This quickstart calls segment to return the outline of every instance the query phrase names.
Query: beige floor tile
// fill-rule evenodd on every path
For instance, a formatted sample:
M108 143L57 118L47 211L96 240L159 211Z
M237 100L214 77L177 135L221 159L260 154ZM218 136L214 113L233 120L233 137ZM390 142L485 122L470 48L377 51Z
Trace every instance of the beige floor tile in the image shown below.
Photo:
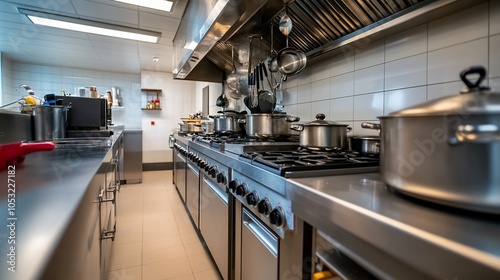
M206 270L194 273L195 279L198 280L220 280L222 279L220 275L216 270L210 269L208 270Z
M119 244L121 246L114 246L112 253L110 268L109 271L130 267L137 266L142 264L142 242L135 243L131 243Z
M143 279L151 280L160 279L170 279L176 277L180 277L186 275L192 275L191 268L187 257L183 258L176 258L165 261L156 262L143 265Z
M136 266L132 267L124 268L116 270L115 270L108 272L107 280L142 280L142 266Z
M178 277L170 278L167 280L195 280L194 274L187 274L189 275L185 275Z
M213 263L211 259L207 254L204 253L200 254L187 256L191 265L191 267L194 273L207 270L216 269L217 269L215 265Z
M115 244L120 244L135 243L142 242L143 238L143 233L142 228L126 229L118 228L117 226L117 231L114 243L115 245L113 246L118 246Z
M164 249L169 247L183 245L181 237L177 234L178 235L174 235L166 236L162 235L155 239L154 237L150 238L148 237L144 239L143 244L143 251L148 251L155 250L159 248L164 248Z
M194 233L181 234L182 242L184 245L188 244L197 243L201 242L201 241L197 233L196 232L192 232Z
M168 246L166 247L160 246L143 251L143 264L146 264L161 261L167 261L178 258L183 258L187 257L185 250L183 245L177 245L173 246Z
M198 242L199 243L194 243L184 244L184 247L187 255L190 256L204 254L206 254L205 244L204 243Z

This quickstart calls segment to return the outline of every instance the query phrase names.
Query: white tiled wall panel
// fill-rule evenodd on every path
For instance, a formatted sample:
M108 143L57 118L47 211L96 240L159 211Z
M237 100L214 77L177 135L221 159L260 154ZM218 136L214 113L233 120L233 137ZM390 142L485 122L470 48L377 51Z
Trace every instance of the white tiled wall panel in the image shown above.
M384 62L384 40L370 41L366 41L364 45L355 50L355 57L354 61L355 65L355 70L363 69L364 68L369 67L380 64Z
M500 33L499 35L491 36L490 39L490 43L489 48L490 52L489 61L489 77L500 77L500 50L500 37ZM497 50L496 52L492 50Z
M334 76L354 71L354 51L349 51L341 54L331 59L331 75Z
M331 78L330 83L331 90L330 95L331 98L336 98L348 96L352 96L354 92L354 75L353 71L348 73L337 76Z
M459 80L459 73L465 68L475 65L481 65L487 68L488 64L488 39L484 38L448 47L429 52L428 57L428 83L432 84Z
M484 3L440 19L430 22L428 31L429 35L429 51L430 51L458 44L488 36L488 3Z
M392 112L396 111L415 105L425 102L427 98L427 86L421 86L423 87L409 88L404 89L389 91L385 91L384 110L384 114L386 115Z
M489 27L490 35L493 35L500 34L500 1L492 0L489 1L490 7L490 17L489 15L490 22Z
M439 84L429 85L427 89L427 96L428 100L430 100L447 96L458 94L461 90L465 88L465 87L464 83L460 81L460 82L456 81L458 82L441 83Z
M330 79L325 79L323 80L317 81L312 83L311 88L312 88L311 93L311 101L325 100L330 98L330 89L331 91L330 83Z
M311 84L304 84L306 85L301 85L297 87L298 91L297 92L301 94L297 94L297 101L298 103L302 103L311 101Z
M386 62L395 60L427 52L427 23L422 25L418 26L386 38L385 57Z
M379 116L383 115L384 103L384 95L385 94L382 92L377 93L355 96L354 99L354 120L371 120L375 119Z
M385 90L391 90L401 88L417 86L423 85L427 84L427 53L422 54L405 58L386 63L385 68Z
M315 118L316 120L316 115L320 113L326 115L324 116L331 120L331 116L329 116L330 110L330 102L328 101L319 101L315 102L312 102L311 105L311 114L308 119L314 120Z
M376 92L384 90L384 64L379 65L355 71L354 78L354 95Z
M352 97L346 97L342 98L332 99L330 101L330 112L327 116L328 120L343 121L349 121L354 119L354 112L353 114L354 106L354 98Z

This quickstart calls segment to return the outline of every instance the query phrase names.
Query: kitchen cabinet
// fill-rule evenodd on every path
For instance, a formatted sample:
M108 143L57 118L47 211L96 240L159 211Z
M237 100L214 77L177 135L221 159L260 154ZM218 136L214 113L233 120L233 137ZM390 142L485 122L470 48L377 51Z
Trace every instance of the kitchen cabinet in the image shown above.
M142 110L161 110L161 104L162 104L160 95L162 91L161 89L147 89L143 88L141 90L145 96L145 99L144 97L142 98L141 107Z

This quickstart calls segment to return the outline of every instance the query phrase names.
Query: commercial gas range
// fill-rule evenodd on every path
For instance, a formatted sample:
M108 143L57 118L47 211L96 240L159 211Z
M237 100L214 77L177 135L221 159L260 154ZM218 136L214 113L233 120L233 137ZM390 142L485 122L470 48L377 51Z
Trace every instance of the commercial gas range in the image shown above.
M306 261L303 257L305 250L312 246L304 235L310 235L311 228L293 214L291 202L288 196L286 186L288 178L298 178L345 174L378 172L378 157L365 157L351 151L312 151L300 147L298 137L275 139L250 138L243 135L226 135L222 136L197 134L189 136L190 159L214 181L226 186L229 202L231 236L234 241L230 246L234 261L228 274L230 279L245 279L250 278L263 279L275 274L275 279L309 279L303 275L310 275L304 269ZM262 268L255 271L255 267Z

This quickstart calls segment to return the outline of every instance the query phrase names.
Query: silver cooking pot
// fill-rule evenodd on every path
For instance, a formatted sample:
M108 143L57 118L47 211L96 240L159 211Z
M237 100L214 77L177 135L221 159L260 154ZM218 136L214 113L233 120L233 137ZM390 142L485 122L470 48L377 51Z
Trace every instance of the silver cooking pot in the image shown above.
M449 96L434 100L380 117L381 141L380 168L382 180L388 185L406 194L439 203L461 208L500 214L500 93L490 92L489 88L480 86L481 81L486 77L486 70L482 67L473 67L463 71L460 76L468 88L459 95ZM474 84L466 78L470 75L479 75L479 79Z
M330 150L344 150L348 148L347 132L352 129L347 125L325 120L325 115L320 113L316 115L316 120L305 124L297 124L291 125L291 130L301 131L300 136L300 146L308 149L315 150L327 149Z
M214 129L215 133L222 134L226 134L241 133L243 130L241 126L238 121L245 118L246 113L233 111L223 111L225 112L220 111L221 114L213 116L208 116L214 119Z
M180 127L180 131L182 132L189 133L199 133L204 132L203 128L196 125L198 124L195 123L179 123Z
M203 128L202 129L205 134L214 134L215 131L214 124L213 122L201 122L203 123L195 124L196 128L197 127Z
M283 113L265 114L267 113L257 113L255 114L250 114L246 116L246 119L241 119L240 123L246 123L246 134L249 136L259 138L272 138L291 137L291 132L289 122L295 122L301 120L297 117L290 116Z
M354 137L349 137L349 141L350 147L349 149L357 152L362 155L371 156L378 156L380 152L380 137L376 136L352 136Z
M34 132L35 140L51 140L61 138L65 138L66 134L69 106L53 105L49 106L34 106L32 109L32 113L34 128Z

